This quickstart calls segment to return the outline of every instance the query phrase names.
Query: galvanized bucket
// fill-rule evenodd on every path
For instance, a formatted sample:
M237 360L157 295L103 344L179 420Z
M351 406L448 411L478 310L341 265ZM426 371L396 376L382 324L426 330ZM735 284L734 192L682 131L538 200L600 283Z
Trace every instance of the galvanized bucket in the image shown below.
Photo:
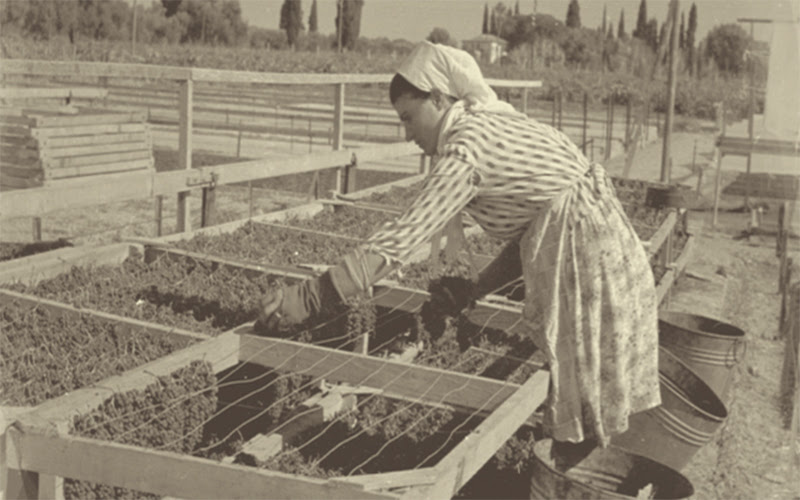
M659 350L659 372L662 404L655 408L632 415L629 420L629 429L624 433L612 438L612 443L632 452L649 458L680 471L701 447L711 440L717 430L724 422L727 417L727 409L715 392L685 363L662 346Z
M547 499L621 499L636 498L641 490L649 488L651 493L647 498L664 499L681 499L690 497L695 493L691 482L679 472L649 459L612 446L604 448L596 448L577 464L565 471L558 470L550 456L553 440L544 440L534 444L534 455L531 468L531 483L530 498Z
M676 312L660 312L659 317L659 344L677 356L699 375L710 388L724 401L728 401L733 368L743 359L746 352L746 344L744 331L730 324L708 317Z

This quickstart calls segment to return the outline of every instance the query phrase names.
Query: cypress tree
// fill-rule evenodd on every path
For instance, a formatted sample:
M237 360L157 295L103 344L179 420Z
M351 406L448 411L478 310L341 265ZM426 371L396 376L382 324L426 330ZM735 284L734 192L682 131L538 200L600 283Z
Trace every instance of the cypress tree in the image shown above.
M697 9L695 3L692 3L689 14L688 24L685 39L685 47L688 52L688 66L690 70L690 74L694 74L696 54L695 47L695 38L697 26ZM697 65L698 69L699 65Z
M626 37L624 17L624 9L622 9L620 13L620 16L618 25L617 38L621 40L625 39Z
M647 24L648 24L647 11L646 0L641 0L638 13L636 26L633 32L634 37L646 40L648 31Z
M483 21L482 34L487 34L490 32L489 19L489 13L488 4L485 4L484 14L483 17Z
M679 45L679 49L684 49L685 47L685 16L683 12L681 14L681 18L679 30L679 39L678 43Z
M580 11L578 0L571 0L569 4L565 23L567 27L574 28L581 28Z
M318 21L317 4L317 0L313 0L310 13L308 22L309 28L309 33L318 33Z
M302 9L301 0L284 0L281 8L279 28L285 30L287 35L287 41L290 47L294 47L296 43L300 31L304 29L302 18Z

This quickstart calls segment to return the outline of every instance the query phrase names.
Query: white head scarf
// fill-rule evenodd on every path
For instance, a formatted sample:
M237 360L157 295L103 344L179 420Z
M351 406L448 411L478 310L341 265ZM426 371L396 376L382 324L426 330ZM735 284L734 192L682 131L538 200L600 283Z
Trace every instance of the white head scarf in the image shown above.
M483 110L508 113L516 113L515 109L508 103L498 100L496 93L487 84L477 63L469 53L456 48L424 41L416 46L411 53L400 65L397 72L413 85L423 91L428 92L436 89L463 102L468 110Z

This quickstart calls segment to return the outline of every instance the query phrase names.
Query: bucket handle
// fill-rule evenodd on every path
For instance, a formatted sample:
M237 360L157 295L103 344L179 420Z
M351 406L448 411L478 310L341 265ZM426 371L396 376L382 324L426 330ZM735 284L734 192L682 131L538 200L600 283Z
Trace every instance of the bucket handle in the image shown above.
M738 363L742 361L746 355L748 347L746 340L742 339L738 339L732 343L732 351L734 363L729 366L733 366Z

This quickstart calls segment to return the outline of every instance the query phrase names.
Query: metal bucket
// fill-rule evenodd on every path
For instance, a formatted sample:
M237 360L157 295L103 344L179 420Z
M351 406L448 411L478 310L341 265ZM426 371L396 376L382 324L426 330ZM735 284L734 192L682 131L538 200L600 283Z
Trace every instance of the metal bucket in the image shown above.
M659 317L659 344L677 356L699 375L708 386L724 401L728 401L733 368L743 359L746 350L745 331L719 320L696 315L674 312L660 312Z
M612 443L625 449L664 464L676 470L681 470L701 447L711 440L717 430L724 422L728 413L724 404L713 390L692 370L681 360L665 348L659 347L659 371L662 405L633 415L629 419L629 429L624 433L612 438Z
M652 485L650 498L661 499L681 499L690 497L695 493L691 482L679 472L649 459L612 446L594 449L582 460L565 471L557 470L550 456L553 440L543 440L534 444L534 455L531 467L531 481L530 498L551 499L555 498L582 499L621 499L636 498L640 490Z

